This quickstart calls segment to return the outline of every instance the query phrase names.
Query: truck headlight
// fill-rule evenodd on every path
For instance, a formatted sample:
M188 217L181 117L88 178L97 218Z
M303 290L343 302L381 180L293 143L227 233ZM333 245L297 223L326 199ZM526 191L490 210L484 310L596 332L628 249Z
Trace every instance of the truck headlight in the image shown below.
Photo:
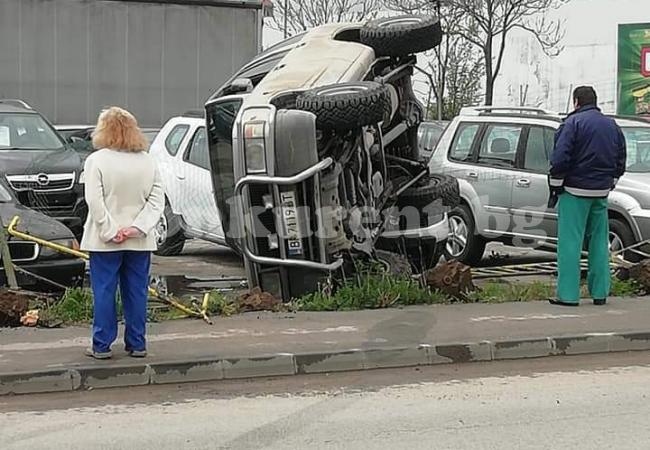
M85 182L85 172L82 170L79 174L79 178L78 180L79 184L84 184Z
M265 122L250 122L244 125L244 142L245 150L246 168L248 173L263 173L267 172L266 157L265 128Z

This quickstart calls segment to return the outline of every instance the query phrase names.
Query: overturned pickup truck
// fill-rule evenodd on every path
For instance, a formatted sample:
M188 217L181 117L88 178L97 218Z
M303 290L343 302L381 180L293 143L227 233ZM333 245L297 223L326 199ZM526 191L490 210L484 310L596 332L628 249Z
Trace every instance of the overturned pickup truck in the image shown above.
M452 177L430 174L418 151L418 127L425 114L411 87L417 60L414 55L438 46L443 36L439 21L432 17L405 16L376 20L363 24L339 24L322 26L282 42L260 54L214 94L206 104L206 119L214 190L228 244L243 255L250 284L287 300L318 289L322 282L352 273L360 261L380 261L388 267L410 265L416 271L425 270L438 262L449 233L446 213L459 203L458 182Z

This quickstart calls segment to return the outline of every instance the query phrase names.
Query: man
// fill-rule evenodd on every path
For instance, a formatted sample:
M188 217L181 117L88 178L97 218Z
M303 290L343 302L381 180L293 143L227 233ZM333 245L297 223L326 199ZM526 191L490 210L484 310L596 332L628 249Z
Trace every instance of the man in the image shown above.
M608 195L625 171L626 163L626 143L622 132L614 120L603 115L597 105L597 95L592 87L583 86L576 89L573 94L575 111L566 118L556 134L554 151L552 156L549 182L551 189L551 206L554 198L559 196L558 215L558 277L557 298L549 300L552 304L564 306L578 306L580 299L580 286L581 276L580 261L584 243L587 243L589 258L588 286L595 305L605 305L610 291L611 279L609 257Z

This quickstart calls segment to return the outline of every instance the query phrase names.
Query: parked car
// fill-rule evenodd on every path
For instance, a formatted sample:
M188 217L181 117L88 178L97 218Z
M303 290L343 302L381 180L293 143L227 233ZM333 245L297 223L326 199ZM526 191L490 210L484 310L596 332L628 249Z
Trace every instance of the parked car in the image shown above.
M451 234L445 252L447 258L460 260L471 265L479 263L488 241L500 241L508 244L537 246L549 249L555 248L557 240L557 210L547 208L549 193L547 180L555 133L562 120L561 115L537 109L482 107L465 109L452 122L443 135L429 164L431 169L452 175L460 179L461 205L450 213ZM616 117L617 121L627 139L628 151L627 172L609 198L610 238L612 250L620 250L643 240L650 239L650 123L639 119Z
M94 125L55 125L55 129L77 150L87 152L93 151L92 140L92 133L94 130ZM142 130L150 145L153 141L160 130L156 128L143 128Z
M21 204L55 218L61 221L80 237L87 212L87 208L83 196L83 156L73 150L44 117L21 100L0 100L0 176L6 180L12 192Z
M433 153L433 151L445 130L450 122L448 121L426 121L421 124L418 131L418 140L419 142L421 155L428 160Z
M201 115L188 114L168 120L154 140L149 153L156 159L165 186L166 200L165 212L156 230L158 238L158 254L162 256L180 255L187 239L196 238L224 245L226 243L213 191L208 150L205 118Z
M232 77L206 104L208 137L214 188L227 243L244 255L249 284L286 299L315 291L331 275L355 272L357 261L378 260L393 268L404 262L398 253L407 255L417 270L436 263L449 233L446 211L458 203L458 183L451 177L430 174L420 158L417 135L425 110L412 91L412 77L417 60L414 54L437 47L443 36L438 18L412 16L378 19L364 24L335 24L319 27L289 39L260 54ZM406 209L414 213L415 221L400 213ZM377 252L385 247L392 253Z
M34 243L25 241L10 237L8 243L11 256L14 263L23 269L67 287L76 287L82 285L85 269L85 262L74 257L59 253ZM61 223L54 219L38 212L20 205L4 181L0 181L0 216L3 225L7 226L14 216L20 216L20 230L67 247L78 249L78 244L72 232ZM20 286L27 289L45 291L49 292L58 290L55 286L18 271L17 276ZM3 266L0 261L0 285L6 285L7 281Z

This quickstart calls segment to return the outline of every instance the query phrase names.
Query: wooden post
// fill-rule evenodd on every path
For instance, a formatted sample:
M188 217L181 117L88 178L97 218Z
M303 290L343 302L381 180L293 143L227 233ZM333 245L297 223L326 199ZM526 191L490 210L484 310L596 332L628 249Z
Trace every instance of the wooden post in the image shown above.
M2 220L0 217L0 258L2 262L4 269L6 278L8 284L11 289L18 289L19 287L17 281L15 272L8 245L8 239L6 230L2 222Z

